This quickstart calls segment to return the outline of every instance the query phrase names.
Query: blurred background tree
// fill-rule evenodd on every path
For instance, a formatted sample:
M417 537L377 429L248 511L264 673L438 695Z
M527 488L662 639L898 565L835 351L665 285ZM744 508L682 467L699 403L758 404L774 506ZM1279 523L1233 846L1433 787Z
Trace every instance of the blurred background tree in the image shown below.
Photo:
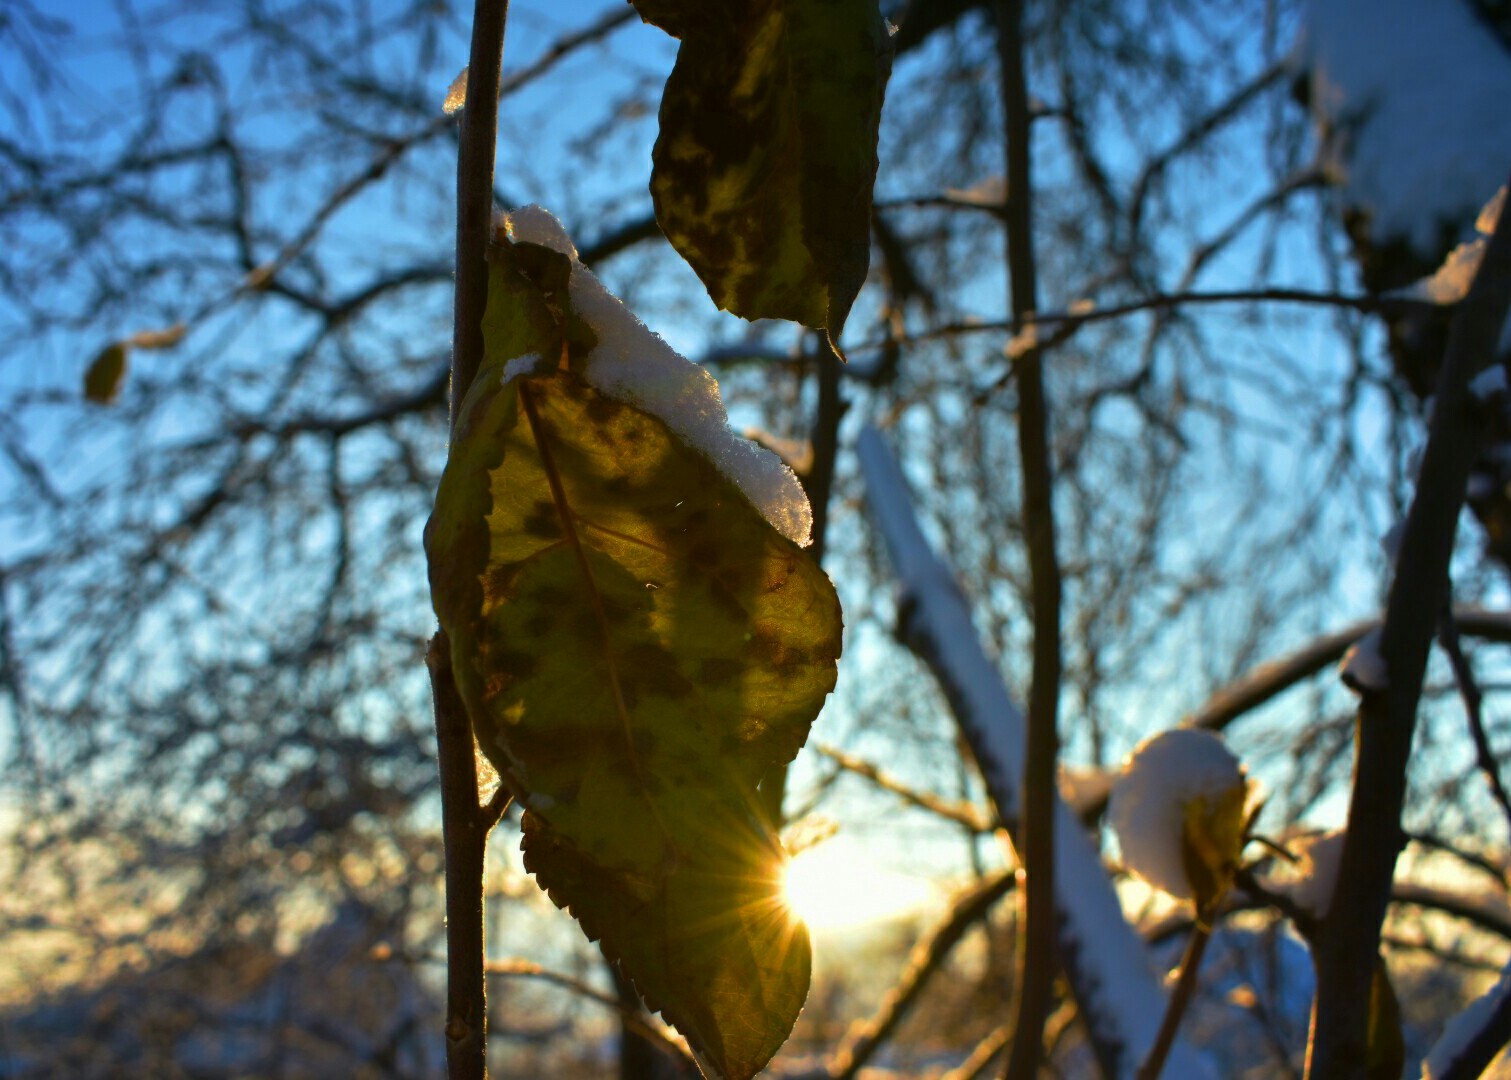
M68 1062L70 1074L424 1075L437 1069L440 831L424 644L433 627L420 536L444 458L456 125L440 104L466 53L468 10L445 0L327 3L100 0L58 13L22 0L0 2L0 328L0 728L7 765L0 794L3 1076ZM1038 325L1050 396L1065 626L1061 729L1067 765L1100 770L1258 665L1377 612L1388 560L1378 545L1405 507L1427 385L1388 343L1375 293L1431 272L1506 172L1506 142L1466 149L1465 197L1425 205L1404 236L1369 232L1369 198L1295 93L1323 71L1298 0L1150 5L1042 0L1026 6L1040 287L1045 308L1071 317ZM784 1069L810 1067L879 1001L923 925L1002 866L944 699L920 662L894 641L891 569L864 520L852 440L861 420L889 429L931 537L950 557L1009 686L1027 687L1031 622L1015 426L1014 338L1003 315L1001 121L990 5L959 0L882 5L899 29L882 139L872 273L842 340L851 362L826 382L817 344L790 328L722 317L655 228L647 186L657 103L676 45L615 2L555 6L515 0L505 50L498 203L550 206L598 272L653 328L718 374L735 419L784 449L824 503L826 563L844 598L849 632L839 688L819 724L789 783L785 808L801 836L837 831L870 859L873 890L928 878L934 898L867 936L820 937L818 986ZM1472 902L1472 932L1439 916L1393 922L1394 962L1433 989L1409 996L1414 1050L1507 950L1505 819L1496 811L1444 667L1433 667L1406 825L1440 881ZM506 819L489 874L496 1072L522 1076L613 1072L614 988L596 957L522 876ZM1324 673L1232 726L1229 739L1271 792L1264 828L1340 825L1350 766L1352 698ZM1229 967L1270 973L1214 977L1205 1039L1243 1068L1294 1068L1304 1039L1305 975L1288 938L1258 916ZM929 1019L893 1038L888 1065L910 1075L955 1064L1005 1018L1011 905L984 904L922 1006ZM1466 530L1454 578L1459 602L1505 606L1504 576ZM110 405L85 400L82 374L104 346L141 335ZM1481 651L1490 747L1505 746L1500 654ZM1506 68L1502 4L1471 6ZM1079 1036L1068 1006L1051 1029L1072 1072ZM377 994L312 991L338 965ZM911 803L867 777L857 761L881 762ZM1472 89L1507 78L1491 61L1462 73ZM1129 890L1134 917L1163 915L1159 903ZM1392 243L1411 261L1387 275L1377 267ZM1327 114L1329 139L1356 120Z

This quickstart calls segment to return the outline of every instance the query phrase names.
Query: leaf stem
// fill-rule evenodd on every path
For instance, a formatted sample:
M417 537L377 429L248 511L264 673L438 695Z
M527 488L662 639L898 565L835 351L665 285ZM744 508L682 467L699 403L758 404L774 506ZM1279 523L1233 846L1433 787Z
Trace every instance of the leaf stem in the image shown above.
M1136 1080L1157 1080L1172 1046L1181 1020L1193 996L1197 981L1197 974L1212 931L1209 919L1198 918L1193 924L1182 961L1177 983L1169 1000L1157 1038L1136 1074Z

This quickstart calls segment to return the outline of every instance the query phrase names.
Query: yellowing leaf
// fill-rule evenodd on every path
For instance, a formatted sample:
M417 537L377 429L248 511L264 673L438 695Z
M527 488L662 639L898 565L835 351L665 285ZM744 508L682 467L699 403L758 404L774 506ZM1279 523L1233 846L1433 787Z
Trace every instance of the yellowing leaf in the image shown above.
M86 371L83 384L84 395L87 400L104 405L112 404L118 396L126 372L128 348L124 342L114 342L102 349L93 360Z
M1185 806L1182 855L1198 917L1204 921L1232 883L1252 818L1246 809L1251 787L1241 782L1211 798L1195 796Z
M760 1070L785 1040L806 996L811 959L806 931L781 901L782 850L755 790L763 775L793 759L834 680L842 626L833 588L809 555L778 533L719 470L649 414L600 394L570 369L573 356L591 345L546 250L522 243L504 249L494 267L485 330L488 358L465 401L428 536L433 597L452 644L457 679L481 746L525 804L524 859L541 884L618 958L641 992L721 1075L747 1077ZM550 361L545 373L502 378L507 361L532 354Z
M868 269L872 189L877 169L877 134L891 53L888 32L875 0L768 0L758 3L708 5L704 0L633 0L642 17L683 40L662 100L652 186L658 222L673 246L691 264L719 306L749 319L784 318L825 330L836 341Z

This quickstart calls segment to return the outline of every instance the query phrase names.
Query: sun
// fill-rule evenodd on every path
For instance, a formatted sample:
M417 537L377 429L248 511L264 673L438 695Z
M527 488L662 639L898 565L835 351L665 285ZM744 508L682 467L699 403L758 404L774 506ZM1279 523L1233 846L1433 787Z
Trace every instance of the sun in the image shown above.
M935 900L935 890L927 881L883 867L859 845L841 836L807 847L791 860L784 876L784 898L789 908L815 933L844 931L879 924L911 914Z

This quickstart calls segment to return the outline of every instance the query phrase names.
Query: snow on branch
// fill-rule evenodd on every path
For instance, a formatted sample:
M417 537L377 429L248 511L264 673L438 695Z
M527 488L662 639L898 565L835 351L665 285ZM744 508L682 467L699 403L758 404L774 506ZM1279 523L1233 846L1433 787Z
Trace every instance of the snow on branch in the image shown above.
M862 432L858 445L870 512L881 531L901 586L898 630L905 643L928 664L939 681L974 756L996 810L1010 831L1016 832L1019 815L1019 779L1023 767L1025 719L980 644L968 603L951 570L933 552L916 523L906 482L881 433L869 427ZM1097 1052L1110 1075L1130 1076L1158 1035L1165 1008L1165 994L1144 945L1125 919L1115 891L1088 836L1063 801L1057 800L1054 831L1056 900L1060 955L1068 981L1085 1019ZM1169 1075L1195 1078L1212 1075L1208 1062L1184 1043L1177 1043L1169 1058Z
M1511 963L1507 964L1497 983L1450 1022L1423 1062L1422 1080L1467 1080L1480 1076L1511 1037Z

